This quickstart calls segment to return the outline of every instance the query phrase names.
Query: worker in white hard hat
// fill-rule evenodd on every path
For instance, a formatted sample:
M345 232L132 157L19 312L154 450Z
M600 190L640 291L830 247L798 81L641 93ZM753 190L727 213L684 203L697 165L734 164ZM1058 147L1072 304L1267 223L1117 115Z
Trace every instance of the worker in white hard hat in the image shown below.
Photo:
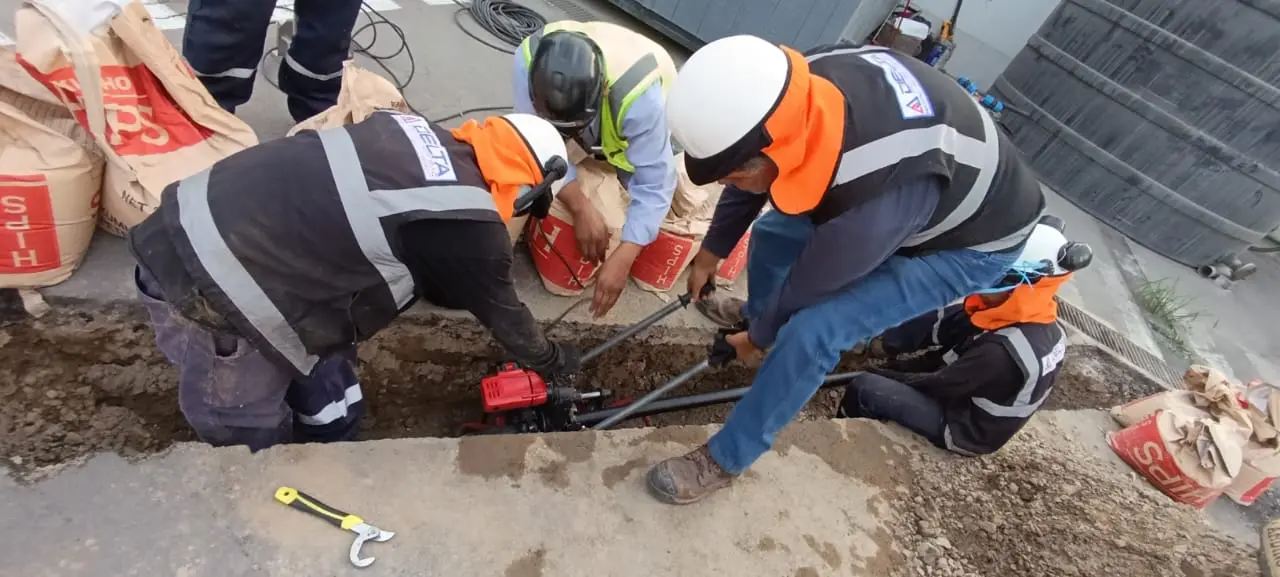
M688 174L695 185L718 181L727 184L704 242L691 267L688 289L697 296L754 220L748 255L748 301L702 298L698 308L715 321L737 331L726 337L741 360L764 358L748 393L737 403L722 430L690 454L660 462L648 474L649 489L660 500L675 504L693 503L726 486L770 448L775 436L805 405L847 349L902 322L993 285L1015 261L1042 212L1045 200L1035 177L983 108L951 78L919 61L882 47L825 46L801 53L750 35L719 38L696 51L681 69L667 99L668 124L675 139L684 144ZM756 219L767 203L774 208Z
M994 287L978 291L961 302L925 314L893 328L877 339L876 355L889 358L883 366L858 375L849 384L837 416L868 418L898 423L941 448L969 457L994 453L1010 441L1048 399L1066 354L1066 335L1057 321L1056 292L1074 273L1091 263L1093 253L1088 245L1068 241L1061 231L1048 224L1037 225L1020 257ZM918 352L907 359L901 355Z
M165 189L160 209L130 231L128 244L138 264L135 274L139 296L150 315L159 349L179 368L179 405L200 439L214 445L246 445L251 451L286 442L349 441L358 431L365 403L356 374L356 346L386 327L417 299L471 312L517 361L548 378L576 372L580 357L571 346L549 341L517 294L511 276L512 251L505 223L517 214L545 214L567 168L565 144L553 126L535 115L515 114L469 121L453 131L414 115L379 110L360 123L318 131L309 130L240 151Z

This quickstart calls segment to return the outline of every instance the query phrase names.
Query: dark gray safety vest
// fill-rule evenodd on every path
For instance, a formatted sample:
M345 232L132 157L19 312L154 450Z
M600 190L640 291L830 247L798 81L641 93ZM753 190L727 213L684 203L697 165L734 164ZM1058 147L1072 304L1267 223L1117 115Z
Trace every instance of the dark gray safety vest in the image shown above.
M991 116L953 79L922 62L881 47L826 46L805 53L812 73L830 80L845 96L847 122L841 156L828 193L809 215L819 225L906 181L932 174L944 181L944 193L925 229L907 239L899 253L908 255L947 249L970 248L990 253L1015 247L1027 238L1044 209L1045 200L1037 179L1008 139L1000 132Z
M448 131L416 116L380 111L361 123L267 142L220 160L209 168L166 188L157 217L163 220L178 255L202 297L261 352L302 375L309 374L320 356L365 340L387 325L416 298L413 278L400 257L399 226L422 219L502 221L469 145L456 141Z
M1014 436L1049 397L1066 352L1066 334L1057 322L1049 323L1020 323L992 331L984 331L962 340L957 346L943 354L942 361L948 366L974 347L994 341L1000 343L1020 369L1020 380L1001 391L977 390L967 404L947 407L944 440L948 449L959 454L976 455L994 453ZM936 323L934 343L938 343Z

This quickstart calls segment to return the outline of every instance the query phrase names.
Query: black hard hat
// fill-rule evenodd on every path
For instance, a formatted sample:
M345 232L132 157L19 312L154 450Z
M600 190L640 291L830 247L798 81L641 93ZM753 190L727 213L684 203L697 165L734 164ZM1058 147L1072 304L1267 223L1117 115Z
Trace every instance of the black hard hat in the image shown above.
M590 123L598 114L605 86L605 79L603 55L598 45L583 33L560 30L545 35L540 40L530 62L530 94L536 113L556 127L564 136L572 136Z

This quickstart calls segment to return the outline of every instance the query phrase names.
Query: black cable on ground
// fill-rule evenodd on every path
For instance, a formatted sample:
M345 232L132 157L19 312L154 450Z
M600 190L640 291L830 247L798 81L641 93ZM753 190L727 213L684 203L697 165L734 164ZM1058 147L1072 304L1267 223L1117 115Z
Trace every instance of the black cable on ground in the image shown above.
M454 14L454 22L462 32L476 41L492 49L509 54L527 37L546 25L546 19L536 11L510 0L472 0L466 3L454 0L460 7ZM363 1L361 11L367 22L354 28L351 34L353 52L369 58L386 73L397 89L403 93L416 75L416 61L407 41L403 28ZM474 107L443 117L429 120L434 123L442 123L475 113L511 110L511 105ZM371 51L378 41L379 27L388 29L399 45L386 54L377 54ZM482 38L464 26L460 18L463 14L469 15L480 28L511 48L505 48ZM408 76L402 80L385 62L403 55L409 59ZM259 64L260 69L267 58L279 53L278 47L272 47L264 53ZM409 103L406 97L406 106L416 115L427 117ZM373 37L363 43L358 37L369 31ZM264 74L264 79L279 91L276 81ZM293 11L285 6L280 9Z
M471 0L466 3L454 0L461 8L454 13L454 22L462 31L473 39L495 50L510 54L514 53L514 47L518 46L525 38L537 31L547 24L546 19L535 11L510 0ZM480 27L513 49L509 49L495 45L477 36L462 25L460 18L461 14L469 14Z

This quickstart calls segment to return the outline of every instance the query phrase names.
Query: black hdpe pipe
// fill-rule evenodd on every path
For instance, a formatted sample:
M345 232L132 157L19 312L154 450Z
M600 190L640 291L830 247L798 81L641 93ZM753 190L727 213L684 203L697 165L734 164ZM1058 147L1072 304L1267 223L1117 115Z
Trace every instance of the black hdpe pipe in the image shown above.
M579 414L576 418L578 424L597 430L605 429L621 420L639 418L737 401L745 395L750 387L742 387L733 389L652 401L642 406L645 397L626 406ZM842 386L863 372L855 371L828 375L819 389L824 389ZM705 361L690 369L663 387L646 395L656 397L672 388L672 383L679 384L706 368ZM633 408L629 413L627 408Z

